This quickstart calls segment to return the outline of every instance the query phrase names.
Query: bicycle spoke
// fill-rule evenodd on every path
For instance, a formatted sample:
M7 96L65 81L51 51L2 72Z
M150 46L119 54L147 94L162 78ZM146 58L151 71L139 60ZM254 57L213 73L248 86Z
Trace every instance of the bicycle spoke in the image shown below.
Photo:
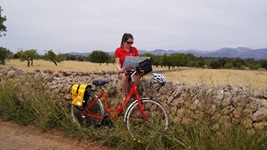
M71 108L71 116L74 122L78 123L85 126L92 126L96 125L100 123L100 120L96 118L92 117L85 116L83 113L84 108L79 107L72 105ZM102 116L104 115L104 111L103 106L101 102L102 101L97 101L88 111L87 113L97 115Z
M166 129L168 125L168 120L166 112L160 104L154 101L150 100L144 100L142 104L143 106L144 113L147 115L148 119L149 120L145 120L145 119L139 110L139 105L137 104L132 107L127 117L127 127L133 137L140 136L153 136L160 130Z

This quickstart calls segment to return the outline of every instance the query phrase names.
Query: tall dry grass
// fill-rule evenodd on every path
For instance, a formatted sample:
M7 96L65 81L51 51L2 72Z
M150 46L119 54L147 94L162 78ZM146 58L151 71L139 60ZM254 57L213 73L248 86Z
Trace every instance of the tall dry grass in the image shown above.
M267 87L267 71L263 71L241 70L219 69L204 69L190 68L192 69L188 69L172 72L167 72L163 73L167 80L171 81L182 82L189 84L206 85L210 87L220 85L234 85L252 88L259 90L261 90Z
M210 87L220 85L233 85L249 87L254 89L261 90L267 87L267 71L238 70L222 69L210 69L188 68L168 69L164 67L157 67L153 67L154 72L159 72L165 76L168 81L178 82L182 82L187 84L206 85ZM9 60L4 67L8 68L9 67L14 67L23 70L32 72L37 69L41 70L50 69L56 71L70 71L87 72L110 71L116 71L116 68L114 64L107 64L109 65L104 64L100 65L95 63L88 62L68 61L64 61L60 63L56 67L53 62L41 60L34 60L34 65L30 67L27 67L27 62L22 62L19 60ZM148 79L153 75L149 74L144 77ZM160 72L165 69L167 71Z

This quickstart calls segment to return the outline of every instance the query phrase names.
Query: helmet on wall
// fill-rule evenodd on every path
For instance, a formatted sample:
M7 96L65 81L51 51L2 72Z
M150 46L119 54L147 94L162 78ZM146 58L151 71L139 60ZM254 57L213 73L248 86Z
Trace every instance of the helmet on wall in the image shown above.
M154 83L160 84L160 85L164 86L166 82L166 81L165 77L161 74L156 73L152 73L152 76L151 81Z

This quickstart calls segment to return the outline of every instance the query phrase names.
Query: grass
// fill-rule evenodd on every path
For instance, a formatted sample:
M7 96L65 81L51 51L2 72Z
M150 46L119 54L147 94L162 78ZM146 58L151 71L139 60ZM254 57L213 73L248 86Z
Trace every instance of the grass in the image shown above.
M267 149L267 133L266 129L251 135L241 126L236 125L231 128L222 128L220 132L215 132L210 129L211 123L208 116L207 118L188 125L177 124L171 123L170 127L168 131L154 129L147 132L153 132L154 137L146 136L142 136L137 140L133 140L121 118L113 120L114 127L110 128L104 127L99 128L87 127L87 128L72 122L69 114L70 102L66 102L44 93L43 92L47 87L39 80L29 75L26 77L19 80L9 79L3 79L0 85L0 118L9 121L13 121L25 125L33 125L44 132L52 129L56 129L64 132L66 136L78 139L83 139L91 141L100 141L103 145L123 149L146 149L150 150L174 149L195 149L199 150L214 149L234 149L263 150ZM25 86L19 86L23 84Z

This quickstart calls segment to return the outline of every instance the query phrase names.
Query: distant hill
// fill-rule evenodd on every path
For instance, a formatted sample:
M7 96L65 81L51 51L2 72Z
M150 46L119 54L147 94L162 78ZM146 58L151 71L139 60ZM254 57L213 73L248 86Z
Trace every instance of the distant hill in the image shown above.
M80 56L87 56L91 53L86 52L88 53L84 52L84 53L77 52L68 52L70 53L65 53L69 55Z
M259 49L252 49L245 47L240 47L236 48L222 48L218 50L210 51L206 51L192 50L170 50L156 49L152 51L143 50L139 50L139 54L150 53L156 55L161 55L166 54L168 55L173 53L177 53L192 54L197 57L223 57L234 58L238 57L244 59L249 58L253 58L257 60L263 59L267 59L267 48ZM72 55L76 55L87 56L91 53L87 53L86 53L71 52L66 54ZM114 52L107 52L111 55L114 55Z

